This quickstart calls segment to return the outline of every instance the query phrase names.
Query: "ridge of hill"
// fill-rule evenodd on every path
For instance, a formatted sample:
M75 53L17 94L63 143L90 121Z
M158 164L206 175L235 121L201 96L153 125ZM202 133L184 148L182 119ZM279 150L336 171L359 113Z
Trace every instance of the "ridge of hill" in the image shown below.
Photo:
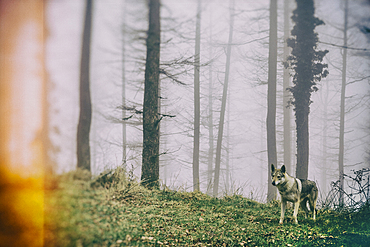
M356 213L339 213L329 210L322 210L318 213L316 222L309 218L304 220L304 215L301 211L298 216L299 225L294 224L292 220L292 208L287 208L285 224L279 225L280 207L278 201L264 204L245 198L239 195L226 196L220 199L209 196L199 192L178 192L166 189L162 190L149 190L132 181L128 186L111 186L91 188L91 182L79 179L62 178L57 181L53 190L46 190L45 215L45 246L330 246L370 246L370 225L369 221L370 211L368 206Z

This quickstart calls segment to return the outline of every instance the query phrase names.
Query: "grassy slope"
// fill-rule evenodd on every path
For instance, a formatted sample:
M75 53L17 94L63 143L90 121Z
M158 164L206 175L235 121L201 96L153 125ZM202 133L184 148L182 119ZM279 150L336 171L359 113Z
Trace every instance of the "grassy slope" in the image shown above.
M324 246L328 245L339 246L370 246L370 236L369 209L359 214L339 214L330 211L320 212L315 223L312 219L305 220L302 211L299 215L299 226L292 223L292 209L288 209L286 215L286 223L279 225L280 208L277 202L269 204L261 204L239 196L226 197L222 199L213 198L198 192L194 193L167 191L150 191L136 185L126 190L116 191L100 189L91 190L86 182L71 180L67 182L60 182L58 189L46 192L46 230L45 234L46 246L160 246L164 245L187 246Z

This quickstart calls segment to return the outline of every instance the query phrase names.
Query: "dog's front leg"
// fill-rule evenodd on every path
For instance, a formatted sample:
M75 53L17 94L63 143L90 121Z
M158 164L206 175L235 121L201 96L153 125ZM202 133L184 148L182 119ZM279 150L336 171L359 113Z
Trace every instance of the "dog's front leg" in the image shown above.
M294 223L298 224L297 217L299 206L300 202L299 204L299 200L295 202L294 203L294 214L293 212Z
M283 224L285 212L286 206L286 202L285 200L281 200L281 215L279 223L282 224Z

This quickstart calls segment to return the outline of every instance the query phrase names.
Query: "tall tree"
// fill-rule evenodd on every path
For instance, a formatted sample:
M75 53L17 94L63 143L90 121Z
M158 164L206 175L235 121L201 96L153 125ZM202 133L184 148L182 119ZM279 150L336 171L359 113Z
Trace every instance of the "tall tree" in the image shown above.
M223 131L225 114L226 108L227 96L229 76L230 67L230 63L232 43L233 32L234 18L234 0L230 0L230 20L229 35L226 54L226 61L225 78L223 88L223 93L222 97L220 117L218 133L216 149L216 153L215 170L214 179L213 196L218 196L219 181L220 173L221 153L222 145Z
M230 144L230 135L231 137L230 128L230 111L231 113L230 106L230 93L229 93L227 105L227 119L226 121L227 125L226 130L227 128L226 145L226 157L225 162L226 166L225 183L225 188L226 194L229 194L231 187L232 181L230 181L231 177L230 168Z
M194 68L194 132L193 155L193 191L200 190L199 185L199 160L200 138L200 81L199 77L200 67L200 34L201 12L201 0L198 0L198 3L196 19L196 30L195 45Z
M208 119L209 141L208 159L207 184L207 194L210 194L211 192L212 183L213 167L214 144L213 123L213 80L212 73L213 67L211 62L209 66L209 86L208 107ZM213 56L212 49L212 11L211 9L210 20L210 41L209 54L210 60Z
M345 0L344 13L343 46L343 50L342 73L342 78L341 93L340 114L340 118L339 141L339 157L338 161L339 169L339 185L341 189L339 197L339 205L343 205L344 200L343 196L344 170L344 135L345 113L345 98L346 86L347 52L347 40L348 18L348 0Z
M122 119L126 119L126 108L125 110L126 102L126 82L125 59L126 43L125 39L126 35L126 18L125 20L126 12L126 1L124 1L123 6L123 11L122 34L122 107ZM126 171L127 165L127 156L126 158L127 152L126 148L127 130L126 121L122 121L122 163Z
M321 175L321 188L320 190L322 195L326 195L327 187L327 159L328 154L327 149L327 142L328 136L327 138L328 122L328 112L327 107L329 103L328 96L329 98L329 91L328 87L329 83L326 83L326 84L322 86L321 95L323 107L322 118L323 119L322 124L323 124L322 131L322 150ZM325 90L324 88L325 85Z
M143 141L142 164L141 183L148 188L155 188L159 187L159 127L160 121L158 109L159 95L159 72L160 50L160 0L149 0L149 26L147 34L146 45L147 50L146 54L144 99L143 110Z
M314 31L315 27L325 23L314 16L315 9L313 0L296 0L297 7L293 12L292 20L296 24L291 32L292 37L288 41L288 46L292 47L292 52L287 61L290 66L294 71L293 82L294 85L290 89L293 95L292 103L294 106L296 121L297 143L297 159L296 176L301 179L307 179L308 175L309 147L309 107L311 103L310 97L312 92L317 91L316 82L327 76L328 72L326 69L328 65L321 62L328 51L317 51L318 34Z
M90 87L90 47L91 43L92 9L93 5L92 0L87 0L86 5L84 25L83 31L82 50L81 54L80 73L80 84L79 88L80 100L80 112L77 133L77 167L82 169L91 170L90 157L90 145L89 140L91 122L92 112L91 106Z
M283 117L284 138L283 142L284 150L284 164L288 173L292 173L291 164L291 109L287 106L289 106L289 100L291 96L290 92L287 90L290 86L290 78L289 69L284 67L283 74ZM287 40L289 37L289 30L290 4L291 0L285 0L284 3L284 45L283 56L284 62L288 58L289 54L289 48L287 44Z
M271 184L270 180L271 168L271 164L277 164L276 137L276 86L277 64L277 0L270 0L270 22L269 45L268 75L268 85L267 108L267 116L266 120L267 130L267 141L268 163L268 185L267 202L273 200L276 194L276 188Z

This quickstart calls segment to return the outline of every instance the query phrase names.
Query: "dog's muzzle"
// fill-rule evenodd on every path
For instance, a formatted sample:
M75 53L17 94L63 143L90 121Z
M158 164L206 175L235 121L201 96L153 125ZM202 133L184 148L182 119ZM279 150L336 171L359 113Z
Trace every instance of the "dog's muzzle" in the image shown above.
M272 181L272 185L275 186L276 186L275 181Z

